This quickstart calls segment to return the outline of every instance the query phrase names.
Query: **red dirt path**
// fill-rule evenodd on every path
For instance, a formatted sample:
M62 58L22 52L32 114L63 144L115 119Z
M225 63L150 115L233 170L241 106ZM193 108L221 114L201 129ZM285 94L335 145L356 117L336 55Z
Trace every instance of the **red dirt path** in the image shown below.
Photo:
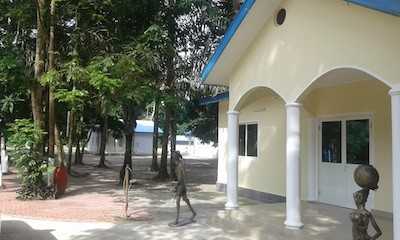
M3 176L3 189L0 189L0 214L34 218L73 221L81 220L88 221L113 222L116 217L120 216L123 208L122 199L122 189L117 185L118 167L107 169L98 169L92 166L81 166L75 167L76 171L90 173L90 175L80 178L70 178L70 185L66 193L62 198L55 200L48 200L42 201L38 200L32 201L26 201L16 200L16 195L17 181L14 169L11 169L11 174Z
M0 189L0 214L22 217L41 219L69 221L77 221L116 222L120 222L124 207L124 200L122 188L118 184L119 171L123 161L123 156L114 155L107 157L106 164L111 168L105 169L100 169L94 166L98 163L98 156L86 154L84 162L89 165L81 166L73 166L73 170L79 173L86 173L87 176L79 178L70 178L69 185L65 195L61 198L56 200L34 201L24 201L16 200L17 178L16 180L15 170L11 169L11 174L3 176L3 186L6 188ZM160 198L172 198L173 194L170 191L174 186L173 182L163 183L156 182L151 179L158 173L150 172L151 157L135 157L133 161L135 172L135 178L141 181L135 188L143 191L144 197L141 199L146 203L149 201L155 201L155 204L159 204ZM196 185L203 184L215 184L217 171L217 161L201 161L194 159L186 159L187 174L191 176L187 183L193 185L192 191L195 191ZM144 208L138 203L141 201L136 193L134 198L129 201L136 201L136 204L130 204L129 211L131 215L131 219L147 219L151 218L151 208ZM168 190L159 190L164 188Z

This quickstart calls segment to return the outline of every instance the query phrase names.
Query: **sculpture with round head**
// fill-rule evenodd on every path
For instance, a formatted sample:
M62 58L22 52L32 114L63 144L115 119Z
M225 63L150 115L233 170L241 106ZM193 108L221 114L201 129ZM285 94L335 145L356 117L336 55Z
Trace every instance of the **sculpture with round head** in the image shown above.
M359 165L354 172L354 179L358 186L359 186L364 189L374 190L374 191L378 189L379 175L378 171L372 166L370 165Z

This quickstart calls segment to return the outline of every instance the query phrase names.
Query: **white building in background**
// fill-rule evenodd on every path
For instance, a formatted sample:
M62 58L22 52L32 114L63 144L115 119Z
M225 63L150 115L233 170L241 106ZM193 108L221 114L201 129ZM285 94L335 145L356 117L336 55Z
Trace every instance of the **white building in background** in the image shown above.
M178 135L176 141L176 150L180 152L183 156L187 157L210 158L217 158L218 152L218 148L214 146L214 143L202 143L200 139L196 137L190 136Z
M152 155L153 136L154 122L150 120L138 120L137 125L135 129L134 144L133 150L135 155ZM123 136L120 138L116 138L109 134L107 139L106 152L108 154L121 154L125 152L125 137ZM97 128L93 130L93 131L89 141L87 145L86 150L90 153L94 154L98 154L100 149L101 129ZM159 129L159 133L163 133L161 129Z

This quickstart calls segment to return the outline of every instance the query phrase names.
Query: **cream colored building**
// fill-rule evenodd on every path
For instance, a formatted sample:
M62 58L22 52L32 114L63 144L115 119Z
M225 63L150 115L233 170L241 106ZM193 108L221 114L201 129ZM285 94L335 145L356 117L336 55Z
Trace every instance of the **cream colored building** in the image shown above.
M237 194L268 201L286 201L287 210L286 225L291 228L301 228L304 224L301 218L300 200L320 202L350 208L354 207L352 193L358 189L353 180L353 170L361 164L375 165L380 174L379 190L370 196L368 208L373 209L376 214L384 214L393 218L394 240L400 240L400 2L395 0L380 1L368 0L247 0L229 28L223 40L203 72L204 84L229 86L229 98L219 103L219 156L217 185L222 189L227 189L227 208L238 208Z

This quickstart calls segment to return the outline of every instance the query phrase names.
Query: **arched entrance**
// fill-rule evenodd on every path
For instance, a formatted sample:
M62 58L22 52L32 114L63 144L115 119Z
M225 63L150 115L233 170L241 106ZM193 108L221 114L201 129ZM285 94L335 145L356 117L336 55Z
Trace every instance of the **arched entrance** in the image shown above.
M317 77L297 100L303 104L303 116L309 123L303 133L310 135L307 139L307 149L303 161L307 161L308 171L308 195L316 201L349 208L355 208L352 194L360 188L354 183L353 174L356 167L362 164L374 165L381 174L380 188L376 194L371 194L368 208L392 213L392 194L391 121L391 99L389 93L390 87L381 80L362 70L351 68L337 68Z
M228 138L227 176L227 208L237 208L237 192L240 192L242 196L252 197L262 201L282 201L285 194L285 102L276 92L269 88L260 86L245 91L236 102L231 103L231 111L228 112Z

